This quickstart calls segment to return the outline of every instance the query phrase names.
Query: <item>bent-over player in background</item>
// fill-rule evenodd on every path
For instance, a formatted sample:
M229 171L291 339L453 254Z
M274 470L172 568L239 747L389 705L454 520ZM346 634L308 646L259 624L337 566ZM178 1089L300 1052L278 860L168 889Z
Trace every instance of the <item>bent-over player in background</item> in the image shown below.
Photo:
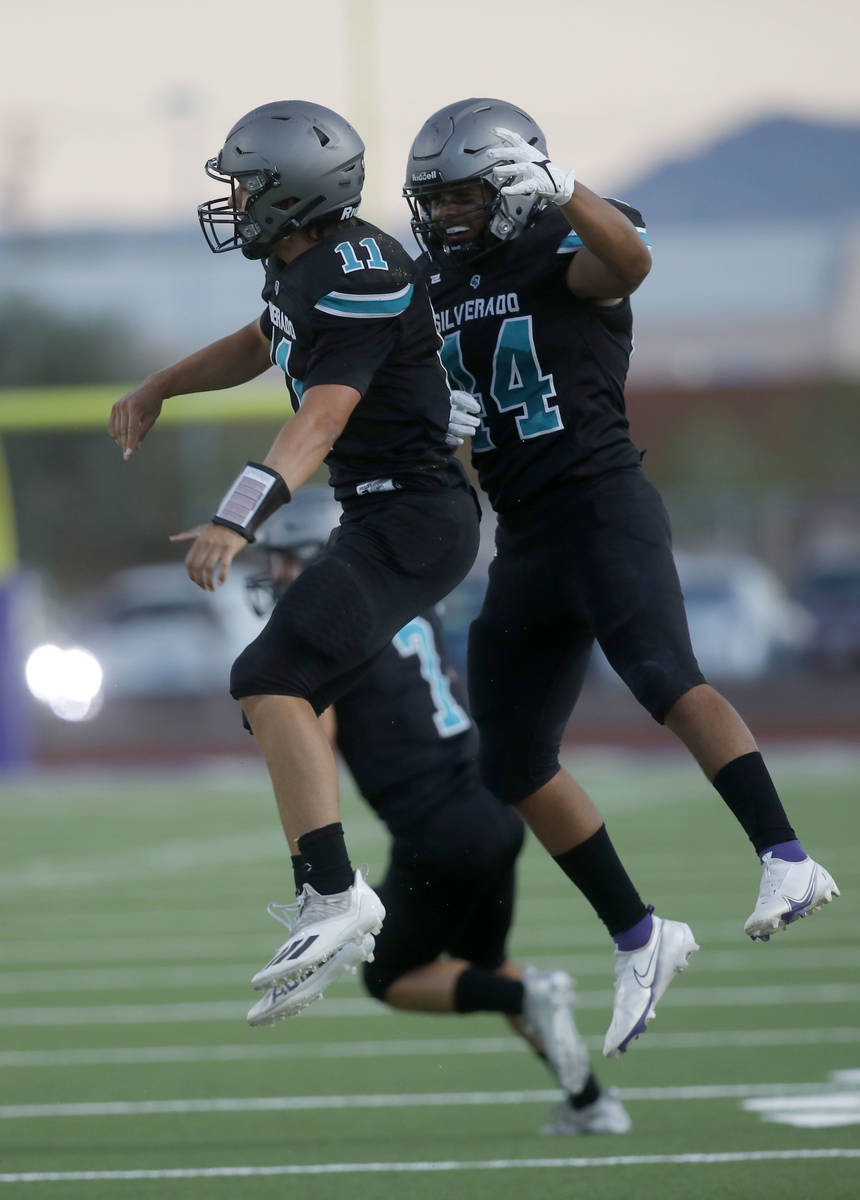
M544 1133L626 1133L631 1120L617 1097L601 1089L590 1068L588 1051L572 1020L572 983L566 972L518 966L507 957L506 942L513 916L516 859L525 833L517 813L499 803L479 782L476 759L477 739L460 684L449 668L440 620L432 608L406 623L358 681L323 717L364 798L391 834L390 860L378 890L387 916L375 945L375 958L363 964L363 978L369 994L395 1008L437 1013L500 1012L547 1064L566 1094L552 1114ZM268 556L267 569L248 581L254 609L262 616L324 546L340 512L326 487L307 485L291 505L272 516L260 529L258 542ZM360 947L351 942L313 972L271 988L249 1013L249 1023L258 1027L299 1012L337 978L356 967L363 957ZM303 894L307 877L302 855L293 856L297 897ZM272 905L271 912L280 919L291 920L298 906Z

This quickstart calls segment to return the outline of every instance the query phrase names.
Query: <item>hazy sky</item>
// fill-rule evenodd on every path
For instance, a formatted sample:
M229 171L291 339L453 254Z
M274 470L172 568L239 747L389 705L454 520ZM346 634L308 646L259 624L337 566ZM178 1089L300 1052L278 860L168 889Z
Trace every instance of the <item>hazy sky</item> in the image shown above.
M659 159L681 156L733 126L760 114L778 111L860 119L860 6L856 0L627 0L584 4L568 0L325 0L313 5L281 0L270 5L229 0L41 0L36 4L0 0L0 229L140 221L149 225L194 216L195 205L219 191L201 172L204 159L217 152L231 123L256 104L287 98L315 99L351 118L368 145L364 215L383 223L405 218L399 194L408 144L427 114L452 100L478 94L510 99L530 111L543 127L553 156L599 190L613 187Z

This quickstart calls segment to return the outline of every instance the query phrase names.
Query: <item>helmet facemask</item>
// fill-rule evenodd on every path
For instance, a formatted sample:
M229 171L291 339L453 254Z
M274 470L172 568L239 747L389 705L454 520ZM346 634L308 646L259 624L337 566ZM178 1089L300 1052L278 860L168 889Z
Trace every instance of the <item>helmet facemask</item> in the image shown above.
M257 615L266 615L300 573L326 546L340 518L341 510L328 485L308 484L297 491L291 503L278 510L261 525L255 541L254 552L266 554L265 566L249 578L246 584L249 602Z
M263 546L267 553L267 567L248 576L245 581L246 593L249 605L258 617L267 616L308 564L322 552L325 543L314 541L286 547Z
M412 215L411 229L421 249L440 262L468 262L492 249L499 242L492 234L503 199L497 189L484 178L475 177L450 183L436 183L403 188ZM456 216L449 215L433 217L430 208L435 197L460 190L478 184L485 199L470 208L465 208ZM482 228L476 231L473 237L465 240L451 240L456 224L460 221L471 224L479 215L482 219Z
M279 181L275 172L257 172L239 177L221 172L218 168L218 156L207 161L205 165L206 174L211 178L230 187L230 195L216 198L198 205L198 216L205 239L213 253L220 253L239 248L251 250L253 244L262 234L261 226L254 220L251 208L254 198ZM237 186L241 186L248 195L244 209L239 209L237 198ZM222 236L218 226L227 226L229 230L226 236Z
M270 253L273 243L287 236L306 223L305 219L318 205L322 197L315 196L302 201L272 199L271 193L280 186L280 176L274 171L262 171L234 176L219 171L217 157L207 161L205 168L207 176L230 186L230 195L211 200L198 206L198 216L207 244L215 254L239 248L249 259L260 259ZM237 187L242 187L247 194L243 210L238 208ZM229 226L228 236L221 236L216 226ZM265 210L265 214L256 212L258 208Z

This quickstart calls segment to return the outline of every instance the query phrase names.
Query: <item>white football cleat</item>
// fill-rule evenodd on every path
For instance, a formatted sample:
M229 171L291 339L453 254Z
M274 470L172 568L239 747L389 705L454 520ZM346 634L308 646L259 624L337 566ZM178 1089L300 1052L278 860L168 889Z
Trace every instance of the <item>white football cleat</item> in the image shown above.
M632 1123L630 1116L617 1096L614 1088L601 1093L594 1102L582 1108L574 1109L567 1100L550 1110L548 1123L539 1131L545 1136L569 1136L585 1134L625 1134L632 1129Z
M292 932L267 965L252 977L252 986L259 990L272 987L281 982L302 977L310 970L328 959L349 942L360 943L364 933L379 933L385 914L385 909L375 892L365 882L360 871L356 870L353 883L346 891L329 895L321 895L308 884L304 885L296 906L269 905L269 913L290 928ZM293 921L289 915L290 911L298 914Z
M744 932L753 940L767 941L773 933L786 929L793 921L819 909L841 894L829 871L808 857L798 863L775 858L770 850L762 856L762 869L759 894L756 906L744 926Z
M375 943L373 935L366 932L359 941L349 942L318 967L299 978L283 982L268 990L265 994L250 1010L247 1016L248 1024L255 1028L272 1025L280 1020L299 1013L320 996L334 982L347 974L355 974L358 966L364 962L372 962Z
M629 1043L646 1030L647 1024L655 1015L656 1005L676 974L685 969L691 954L699 949L688 924L659 918L655 914L652 918L652 932L648 943L638 950L626 952L616 950L614 997L612 1020L604 1042L603 1055L612 1059L627 1050Z
M576 1029L572 1014L573 988L571 978L562 970L542 971L528 965L523 972L524 996L522 1028L525 1035L537 1039L560 1085L566 1091L576 1095L582 1090L590 1073L588 1049Z

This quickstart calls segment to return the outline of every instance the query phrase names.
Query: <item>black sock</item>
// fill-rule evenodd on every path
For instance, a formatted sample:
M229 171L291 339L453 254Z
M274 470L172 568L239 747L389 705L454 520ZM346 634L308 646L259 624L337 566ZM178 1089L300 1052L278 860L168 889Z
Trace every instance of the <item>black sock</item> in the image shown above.
M591 1072L582 1090L575 1095L568 1093L567 1100L568 1104L575 1110L581 1109L595 1102L601 1094L601 1089L594 1075Z
M573 1108L579 1110L595 1102L601 1094L601 1088L593 1073L589 1071L589 1075L582 1089L577 1094L566 1093L566 1101ZM545 1053L532 1047L535 1053L547 1066L555 1079L555 1073Z
M588 900L612 936L625 932L646 916L648 911L623 866L609 838L604 824L596 833L579 845L555 857L555 861Z
M760 753L756 751L741 756L730 762L717 773L713 780L713 785L744 829L758 854L776 844L796 840L796 835L789 822L770 775Z
M328 895L345 891L353 884L354 874L346 847L341 823L337 822L306 833L297 839L299 852L304 862L304 882L308 883L320 894Z
M521 1015L523 1011L524 993L524 986L521 981L494 974L490 972L470 966L463 970L456 980L454 992L454 1010L459 1013L480 1012L498 1012L514 1015Z
M307 873L305 869L304 860L301 854L293 854L291 858L296 896L300 894L306 881Z

